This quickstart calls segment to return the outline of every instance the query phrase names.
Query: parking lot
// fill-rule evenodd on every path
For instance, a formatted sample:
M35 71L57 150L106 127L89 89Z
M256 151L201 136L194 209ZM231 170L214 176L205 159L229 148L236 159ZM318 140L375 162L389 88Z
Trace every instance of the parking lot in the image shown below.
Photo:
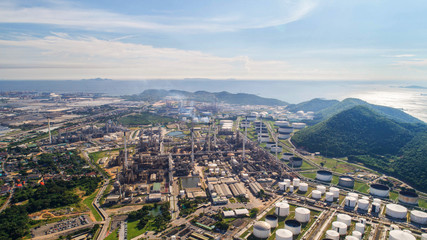
M32 235L33 237L37 237L44 236L61 232L72 230L76 228L80 228L84 226L89 226L92 222L88 216L87 215L83 215L78 217L63 220L53 223L48 224L32 229Z

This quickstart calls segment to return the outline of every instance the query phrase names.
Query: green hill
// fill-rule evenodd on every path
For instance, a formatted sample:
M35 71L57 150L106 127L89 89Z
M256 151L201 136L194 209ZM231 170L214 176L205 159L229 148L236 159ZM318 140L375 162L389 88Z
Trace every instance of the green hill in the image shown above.
M292 141L295 145L310 152L321 152L322 155L337 157L352 155L375 154L396 154L406 143L412 139L413 135L410 131L391 120L384 117L365 106L357 106L350 109L340 112L329 119L313 126L300 131L293 136Z
M348 157L349 162L357 162L362 163L368 167L398 178L415 187L422 191L427 191L427 125L423 124L416 124L400 123L385 117L368 106L357 106L341 112L320 123L297 132L292 138L292 142L299 148L312 152L320 152L322 155L332 157Z
M406 113L401 110L389 107L371 104L362 100L354 98L347 98L340 102L338 102L328 107L321 110L316 113L316 118L319 122L328 118L344 110L346 110L359 105L368 107L381 115L398 122L409 123L421 123L422 121Z
M326 108L328 108L335 105L339 103L339 101L337 100L329 100L317 98L311 100L297 104L289 105L287 109L292 112L302 111L307 112L311 111L314 112L318 112Z
M257 105L280 106L284 106L288 104L283 101L271 98L266 98L257 96L253 94L239 93L235 94L224 91L222 92L214 92L200 91L192 92L177 90L164 90L150 89L146 90L140 94L127 96L123 96L126 100L137 101L147 101L152 102L161 100L167 97L179 99L183 99L204 102L222 102L230 104L247 105Z

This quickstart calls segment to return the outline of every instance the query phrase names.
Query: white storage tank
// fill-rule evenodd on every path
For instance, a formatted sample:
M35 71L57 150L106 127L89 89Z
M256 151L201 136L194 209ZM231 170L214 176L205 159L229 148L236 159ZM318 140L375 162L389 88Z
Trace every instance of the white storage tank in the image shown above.
M280 191L285 191L286 187L286 183L284 182L279 182L279 187Z
M353 178L349 176L341 176L339 177L339 181L338 185L344 187L351 188L351 190L354 186L354 178Z
M272 141L268 141L266 144L266 147L270 149L271 147L276 145L276 142Z
M355 227L355 231L357 231L363 234L365 230L365 224L361 223L356 223Z
M347 196L346 198L345 196L345 206L350 207L355 207L357 202L357 199L351 196Z
M417 223L419 224L426 225L427 223L427 213L417 210L412 210L410 216L411 222Z
M292 193L293 193L294 189L294 186L292 184L289 188L289 192Z
M285 127L289 126L289 122L287 121L276 121L275 124L276 126L281 127Z
M374 196L381 197L387 197L389 196L389 192L390 188L388 186L381 184L371 184L370 189L370 194Z
M405 231L397 230L393 230L389 232L389 240L416 240L416 239L412 234L404 232Z
M278 229L276 232L276 240L293 240L293 233L290 231L286 229Z
M265 218L265 222L269 224L271 227L272 228L276 228L278 224L278 217L274 215L267 215Z
M285 152L284 154L283 152L282 159L282 160L287 161L289 161L294 155L291 153Z
M317 200L320 199L322 194L321 191L317 190L313 190L312 193L312 198Z
M270 236L270 232L271 226L267 223L263 221L259 221L255 223L253 227L253 232L254 236L258 238L265 239L269 237Z
M366 211L367 209L368 211L369 205L369 201L365 199L359 199L358 202L358 209Z
M382 204L382 200L378 198L374 198L373 201L374 202L381 204Z
M293 184L295 187L299 187L300 182L301 182L299 178L294 178L293 180Z
M301 231L301 223L296 220L292 220L294 219L290 220L286 220L285 223L285 229L286 229L292 232L294 236L295 235L298 235Z
M359 196L359 194L353 192L349 192L348 195L349 196L353 197L357 200Z
M325 201L332 202L334 199L334 194L330 192L327 192L325 195Z
M332 193L333 193L335 199L338 199L339 198L339 194L340 190L338 188L334 187L330 187L329 191Z
M387 204L386 207L386 214L387 216L399 219L403 219L406 218L407 212L407 208L397 204Z
M334 230L338 232L340 236L346 235L347 231L347 225L345 223L337 221L334 221L332 224L332 230Z
M406 204L414 205L418 205L418 197L419 197L417 193L412 191L400 191L399 196L399 202Z
M381 204L377 202L373 202L372 205L371 213L379 213L379 212L381 208Z
M308 190L308 184L306 183L300 183L299 187L299 191L303 192L307 192Z
M358 237L356 238L360 240L362 237L362 233L358 231L354 230L352 233L352 236L356 237Z
M319 170L316 175L316 179L321 181L330 182L332 179L332 172L324 170Z
M295 218L298 222L302 223L306 223L309 222L310 218L310 210L306 208L301 207L297 207L295 210Z
M337 221L345 223L348 226L352 225L351 224L351 217L349 215L345 214L338 214L337 217Z
M421 240L427 240L427 233L423 233L421 236Z
M299 157L291 157L289 161L290 161L288 165L291 167L296 168L297 168L301 167L303 163L303 159Z
M276 215L281 217L285 217L289 215L289 210L290 208L288 203L280 202L279 202L275 204L275 213Z
M339 240L340 235L339 234L337 231L333 230L327 230L326 233L325 237L328 239L335 240Z
M322 195L323 194L326 193L326 187L322 185L317 185L316 189L320 191Z
M354 236L347 236L346 235L345 240L358 240L358 238Z
M287 189L291 184L291 180L289 179L284 179L283 183L284 182L286 186Z

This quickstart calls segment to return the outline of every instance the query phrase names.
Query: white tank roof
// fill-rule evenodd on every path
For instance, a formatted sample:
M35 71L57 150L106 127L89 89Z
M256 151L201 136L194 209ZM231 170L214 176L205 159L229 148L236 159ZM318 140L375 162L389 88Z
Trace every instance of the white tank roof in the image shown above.
M264 230L270 230L271 227L267 222L263 221L259 221L255 223L253 227L255 229L263 231Z
M397 230L391 230L389 234L389 240L416 240L416 239L412 234L404 232L405 231Z
M290 230L284 229L278 229L276 232L276 240L292 240L293 238L293 234Z

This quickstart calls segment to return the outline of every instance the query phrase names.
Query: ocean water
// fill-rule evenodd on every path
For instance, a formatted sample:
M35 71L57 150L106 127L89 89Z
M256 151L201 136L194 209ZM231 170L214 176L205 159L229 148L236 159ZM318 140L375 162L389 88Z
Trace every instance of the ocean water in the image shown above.
M202 90L214 92L227 91L233 93L248 93L255 94L259 96L279 99L291 103L297 103L315 98L336 99L341 100L351 97L359 98L370 103L398 108L426 122L427 122L427 83L415 83L386 81L378 82L354 81L253 81L189 79L185 80L152 80L130 81L96 80L64 81L0 81L0 91L23 91L54 92L58 93L77 92L103 93L108 96L115 96L137 94L147 89L174 89L190 91L198 91ZM404 88L401 86L410 86L417 85L425 88Z

